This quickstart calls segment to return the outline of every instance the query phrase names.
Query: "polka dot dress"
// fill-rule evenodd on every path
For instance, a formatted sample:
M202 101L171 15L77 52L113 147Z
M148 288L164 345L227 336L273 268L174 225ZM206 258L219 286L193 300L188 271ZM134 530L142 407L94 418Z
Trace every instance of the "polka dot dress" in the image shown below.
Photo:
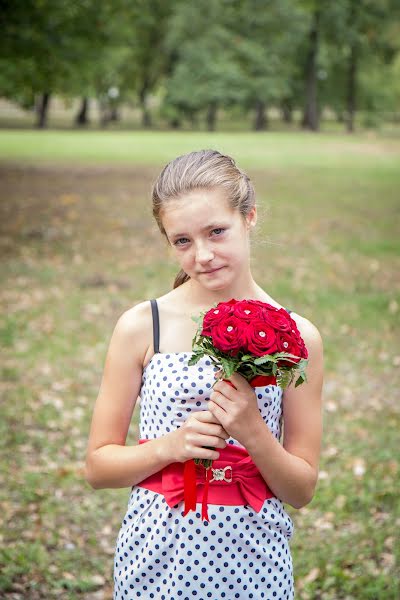
M201 503L197 503L197 510L183 515L184 501L170 508L161 494L133 485L116 543L114 562L114 600L133 599L137 598L163 600L247 599L285 600L294 599L293 566L289 543L294 531L294 524L278 498L266 499L260 512L255 512L250 505L230 506L208 504L209 522L201 520ZM188 366L190 352L166 353L157 352L143 371L140 399L140 438L149 439L161 436L181 426L192 411L206 410L216 368L207 357L203 357L195 366ZM255 387L260 413L273 434L280 440L282 416L282 390L279 386ZM243 447L234 438L228 438L227 443Z

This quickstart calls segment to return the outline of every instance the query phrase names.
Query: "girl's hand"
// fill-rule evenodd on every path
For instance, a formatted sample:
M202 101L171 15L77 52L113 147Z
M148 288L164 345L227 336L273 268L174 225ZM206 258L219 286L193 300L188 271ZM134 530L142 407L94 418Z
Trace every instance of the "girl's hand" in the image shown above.
M256 427L262 421L264 424L258 405L256 395L254 390L243 376L236 372L229 379L235 387L235 390L229 383L222 381L218 381L213 387L213 391L210 396L208 407L210 411L230 436L235 439L245 447L252 438Z
M227 444L225 440L229 438L229 435L209 410L204 411L197 411L190 415L183 425L166 436L164 436L168 441L170 454L175 462L184 462L192 458L207 459L215 460L219 458L219 451L203 447L208 446L214 448L225 448Z

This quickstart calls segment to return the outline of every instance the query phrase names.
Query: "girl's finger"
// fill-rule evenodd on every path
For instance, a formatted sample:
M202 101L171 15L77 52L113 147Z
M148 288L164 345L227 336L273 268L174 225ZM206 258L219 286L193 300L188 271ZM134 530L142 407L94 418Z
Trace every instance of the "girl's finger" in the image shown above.
M243 376L236 372L234 372L230 378L231 382L237 390L241 391L245 391L249 386L248 382Z

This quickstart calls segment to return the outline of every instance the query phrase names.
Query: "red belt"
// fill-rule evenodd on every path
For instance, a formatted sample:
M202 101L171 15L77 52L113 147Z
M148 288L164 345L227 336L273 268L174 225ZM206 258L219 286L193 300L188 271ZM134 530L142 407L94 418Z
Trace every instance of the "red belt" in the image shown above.
M224 449L218 449L220 456L218 460L213 460L212 467L206 470L202 464L197 465L192 458L183 463L175 461L136 485L163 494L167 503L171 507L184 499L185 503L184 516L191 510L196 510L196 502L202 502L202 519L209 520L207 508L207 504L228 505L250 505L256 512L260 511L266 498L275 497L245 448L229 444ZM139 444L151 441L150 439L140 439Z

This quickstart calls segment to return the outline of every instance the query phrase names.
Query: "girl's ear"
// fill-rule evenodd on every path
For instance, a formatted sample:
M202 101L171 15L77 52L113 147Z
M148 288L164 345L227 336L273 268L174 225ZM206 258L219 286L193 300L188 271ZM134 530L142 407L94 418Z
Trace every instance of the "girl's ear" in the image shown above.
M254 227L256 225L257 219L257 209L255 205L254 205L246 216L245 219L246 217L247 228L250 229L250 227Z

